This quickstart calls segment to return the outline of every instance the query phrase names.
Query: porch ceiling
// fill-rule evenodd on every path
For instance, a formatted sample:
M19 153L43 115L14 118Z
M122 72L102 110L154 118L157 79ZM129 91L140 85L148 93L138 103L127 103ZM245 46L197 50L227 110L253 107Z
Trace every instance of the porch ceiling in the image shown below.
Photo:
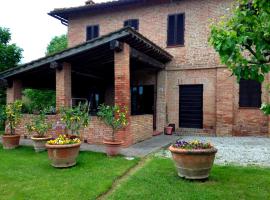
M143 63L158 67L159 68L163 68L167 62L168 62L173 58L170 54L152 42L136 31L129 27L126 27L119 30L95 39L86 42L53 55L45 57L17 67L8 70L0 73L0 79L7 79L11 78L15 76L24 76L40 70L50 73L52 72L52 63L57 63L68 62L78 69L86 70L86 66L91 65L91 70L98 72L99 71L104 72L105 66L113 62L114 56L113 50L110 45L115 40L129 44L132 49L131 54L131 58L139 61Z

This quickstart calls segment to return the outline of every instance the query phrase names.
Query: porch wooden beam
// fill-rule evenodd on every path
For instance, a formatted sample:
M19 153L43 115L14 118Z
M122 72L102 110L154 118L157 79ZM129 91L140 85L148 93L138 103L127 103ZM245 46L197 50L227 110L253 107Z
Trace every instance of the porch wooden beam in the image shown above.
M83 72L75 71L72 70L72 73L76 74L76 75L88 77L93 79L102 80L106 80L104 78L99 76L88 73Z
M151 66L158 68L163 69L165 68L165 64L164 64L161 62L143 53L138 51L138 50L132 48L131 51L131 57L136 59Z

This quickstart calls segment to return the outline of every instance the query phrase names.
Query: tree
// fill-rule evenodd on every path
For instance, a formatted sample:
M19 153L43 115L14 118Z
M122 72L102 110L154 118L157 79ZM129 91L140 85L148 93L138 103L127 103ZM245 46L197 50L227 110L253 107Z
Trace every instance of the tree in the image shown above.
M46 113L50 113L54 112L56 101L56 96L55 91L49 90L29 89L24 89L23 92L23 97L24 95L23 102L23 111L29 113L36 113L40 111L45 111Z
M245 79L250 79L258 81L262 83L270 70L270 4L269 0L237 0L235 7L233 9L231 14L220 21L211 25L210 43L218 53L222 63L226 65L232 72L236 76L238 81L242 78ZM270 114L270 105L263 104L262 109L266 114Z
M46 54L48 56L64 50L67 48L68 44L67 40L67 36L68 35L64 34L60 36L57 36L53 37L51 41L50 42L47 47Z
M1 27L0 28L0 71L3 71L16 66L20 61L22 57L22 51L24 51L15 44L9 44L9 43L11 39L11 34L9 30L9 29Z
M16 66L20 61L22 57L22 51L24 51L15 44L10 44L11 36L11 34L8 28L0 27L0 72ZM6 103L6 94L5 89L4 87L0 87L0 110L4 111L3 110ZM4 127L3 123L0 123L0 129L3 129Z

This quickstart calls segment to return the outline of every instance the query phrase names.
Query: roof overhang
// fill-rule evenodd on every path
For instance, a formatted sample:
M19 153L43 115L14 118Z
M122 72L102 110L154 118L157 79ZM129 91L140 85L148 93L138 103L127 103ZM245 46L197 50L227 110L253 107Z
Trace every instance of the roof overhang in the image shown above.
M132 49L132 56L138 59L144 60L150 64L158 66L162 68L168 62L173 58L170 54L136 31L129 27L126 27L119 30L100 37L94 39L83 43L71 48L69 48L61 52L54 54L50 56L44 57L33 61L5 71L0 74L0 79L6 79L21 74L26 73L29 71L42 67L51 66L51 64L56 62L58 63L67 61L73 57L86 53L95 49L99 49L104 45L108 46L111 42L116 41L124 42L130 45Z
M79 6L78 7L62 8L56 9L48 13L51 16L59 20L65 25L67 25L70 17L75 15L90 14L94 14L106 12L111 12L117 10L125 9L130 7L134 8L134 7L151 5L155 4L166 3L171 2L171 0L115 0L117 1L112 1L100 3L95 3L95 4Z

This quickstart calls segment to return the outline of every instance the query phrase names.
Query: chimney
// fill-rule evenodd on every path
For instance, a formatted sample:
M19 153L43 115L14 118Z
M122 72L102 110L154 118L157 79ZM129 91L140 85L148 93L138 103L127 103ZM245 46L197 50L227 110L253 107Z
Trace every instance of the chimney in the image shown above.
M92 0L87 0L85 3L85 5L94 5L96 3Z

